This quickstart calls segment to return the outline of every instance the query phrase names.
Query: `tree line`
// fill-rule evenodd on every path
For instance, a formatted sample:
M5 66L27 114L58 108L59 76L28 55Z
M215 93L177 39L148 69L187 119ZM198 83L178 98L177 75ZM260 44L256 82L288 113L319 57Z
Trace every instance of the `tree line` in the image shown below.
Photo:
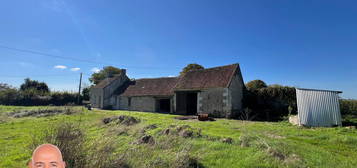
M62 92L58 91L51 91L46 83L35 80L31 80L30 78L26 78L23 84L21 84L19 88L16 88L4 83L0 83L0 104L5 105L16 105L25 106L48 105L56 105L58 106L63 105L74 104L78 104L77 99L78 101L78 93L69 92L65 91ZM84 88L80 96L80 104L84 100L89 100L89 88Z

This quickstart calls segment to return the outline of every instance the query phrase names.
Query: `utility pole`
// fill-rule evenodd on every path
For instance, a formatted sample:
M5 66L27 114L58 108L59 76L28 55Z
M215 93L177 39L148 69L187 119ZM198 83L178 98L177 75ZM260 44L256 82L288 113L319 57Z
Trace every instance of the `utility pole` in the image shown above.
M82 71L80 74L79 90L78 91L78 102L77 102L79 106L80 102L80 97L81 93L80 95L81 88L82 76Z

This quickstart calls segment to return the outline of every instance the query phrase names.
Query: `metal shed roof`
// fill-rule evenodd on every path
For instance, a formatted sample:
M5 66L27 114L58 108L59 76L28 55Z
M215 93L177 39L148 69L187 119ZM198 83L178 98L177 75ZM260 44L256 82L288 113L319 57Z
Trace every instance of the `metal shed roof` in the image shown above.
M328 92L331 92L342 93L342 91L326 90L319 89L315 89L301 88L295 88L301 90L314 91Z

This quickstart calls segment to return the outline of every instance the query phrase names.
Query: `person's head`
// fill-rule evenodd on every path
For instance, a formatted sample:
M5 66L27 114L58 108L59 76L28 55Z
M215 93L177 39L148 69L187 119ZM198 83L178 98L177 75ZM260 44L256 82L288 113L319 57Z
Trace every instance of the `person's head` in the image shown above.
M62 155L58 147L54 145L50 144L44 144L39 146L33 151L32 159L31 159L28 164L29 168L65 168L65 163L63 160Z

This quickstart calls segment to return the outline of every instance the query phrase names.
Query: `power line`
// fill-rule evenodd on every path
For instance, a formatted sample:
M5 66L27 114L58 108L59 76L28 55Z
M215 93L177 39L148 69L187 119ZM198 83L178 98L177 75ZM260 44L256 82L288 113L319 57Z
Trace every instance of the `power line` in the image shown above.
M28 53L32 54L45 56L60 59L70 60L73 61L84 62L94 64L110 65L114 65L126 68L141 69L160 69L175 68L179 68L177 67L149 67L129 66L104 62L95 61L91 60L68 57L58 55L50 54L42 52L32 50L16 48L3 45L0 44L0 48L21 52Z
M33 77L31 78L36 77L65 77L77 75L79 74L64 74L60 75L56 74L50 75L52 74L47 74L45 75L26 75L22 76L10 75L0 75L0 77L7 78L22 78ZM91 75L86 74L83 74L83 76L89 76Z

